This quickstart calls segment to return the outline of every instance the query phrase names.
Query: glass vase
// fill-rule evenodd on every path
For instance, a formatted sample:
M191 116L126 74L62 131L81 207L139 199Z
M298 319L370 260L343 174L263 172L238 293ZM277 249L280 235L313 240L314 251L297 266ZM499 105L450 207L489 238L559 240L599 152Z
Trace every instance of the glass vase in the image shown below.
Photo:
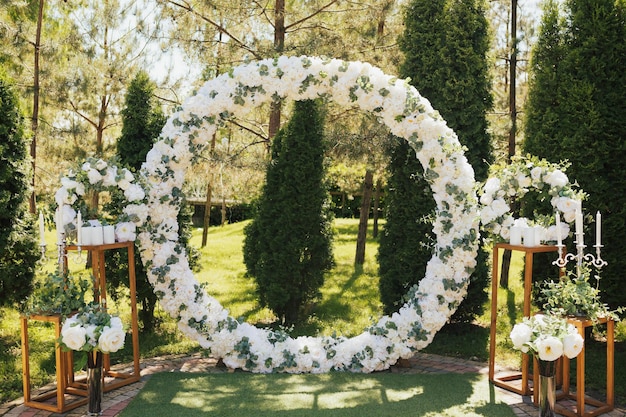
M539 366L539 417L555 417L556 389L556 367L557 361L548 361L538 360Z
M87 382L88 404L88 416L98 416L102 413L101 405L103 394L103 354L99 351L87 352Z

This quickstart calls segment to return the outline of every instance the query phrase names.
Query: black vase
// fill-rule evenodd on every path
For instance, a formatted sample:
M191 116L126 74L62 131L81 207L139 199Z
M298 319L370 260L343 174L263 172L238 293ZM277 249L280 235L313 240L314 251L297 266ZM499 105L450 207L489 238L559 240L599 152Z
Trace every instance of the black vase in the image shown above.
M87 380L88 402L88 416L97 416L101 414L101 405L103 394L103 353L98 351L87 352Z

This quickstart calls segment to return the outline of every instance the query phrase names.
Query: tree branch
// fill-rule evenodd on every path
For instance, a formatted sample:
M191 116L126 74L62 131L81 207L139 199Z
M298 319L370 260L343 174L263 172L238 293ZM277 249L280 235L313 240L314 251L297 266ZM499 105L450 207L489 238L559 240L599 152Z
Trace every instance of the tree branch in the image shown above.
M172 0L165 0L170 4L176 6L193 14L202 20L211 25L219 31L227 36L231 39L243 49L249 52L257 59L261 59L262 58L256 51L252 49L228 31L226 28L200 13L194 10L192 5L186 2L183 4L179 2Z

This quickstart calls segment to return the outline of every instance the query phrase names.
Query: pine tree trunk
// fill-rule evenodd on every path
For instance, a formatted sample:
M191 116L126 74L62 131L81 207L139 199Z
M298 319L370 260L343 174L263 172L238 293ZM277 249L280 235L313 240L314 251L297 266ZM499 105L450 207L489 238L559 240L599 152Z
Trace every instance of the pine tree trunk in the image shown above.
M373 187L373 173L369 170L367 170L365 176L364 181L362 202L360 210L360 218L357 239L357 243L355 261L355 265L363 265L365 258L365 251L367 232L368 221Z

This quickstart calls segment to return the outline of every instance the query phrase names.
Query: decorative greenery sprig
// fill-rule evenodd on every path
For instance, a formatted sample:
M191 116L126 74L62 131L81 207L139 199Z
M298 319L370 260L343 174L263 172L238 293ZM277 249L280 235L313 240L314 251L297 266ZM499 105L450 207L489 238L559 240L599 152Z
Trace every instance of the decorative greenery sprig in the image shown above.
M75 277L68 274L62 274L56 273L49 273L45 281L38 283L35 289L25 305L24 314L28 315L39 314L43 315L58 314L65 316L77 311L85 305L85 295L89 289L93 287L92 283L92 279L88 279L81 276Z
M595 278L596 282L594 287L590 281L591 273L591 268L584 262L580 269L580 276L575 272L571 271L566 274L559 280L545 283L541 290L542 295L545 297L543 307L546 312L562 316L577 316L584 317L595 323L602 318L610 318L614 320L619 320L618 313L624 310L621 308L611 310L608 305L601 301L598 285L601 276L596 272Z

